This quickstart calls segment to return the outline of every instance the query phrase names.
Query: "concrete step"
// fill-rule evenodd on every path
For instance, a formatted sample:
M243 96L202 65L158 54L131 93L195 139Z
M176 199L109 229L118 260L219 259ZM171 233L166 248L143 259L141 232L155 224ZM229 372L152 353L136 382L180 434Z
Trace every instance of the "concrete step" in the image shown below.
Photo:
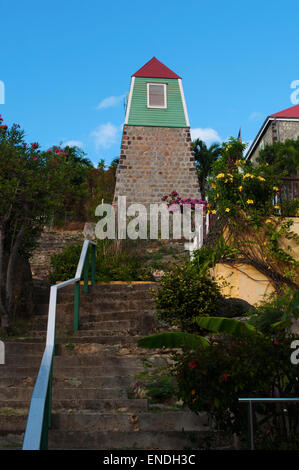
M54 363L54 368L58 367L62 368L64 367L91 366L112 367L113 373L116 374L118 370L121 370L128 367L143 368L143 363L138 357L134 356L121 356L107 352L102 353L98 354L72 354L66 355L66 354L59 356L54 356L53 365Z
M147 411L148 407L148 403L146 399L128 399L124 398L110 399L86 399L82 398L66 399L61 398L57 399L53 399L52 406L53 411L58 410L92 410L100 412L114 412ZM6 408L15 409L29 409L30 400L21 400L15 399L5 400L0 400L0 409Z
M71 388L75 389L79 387L92 388L114 388L112 387L121 388L130 388L137 380L132 376L83 376L78 374L70 377L53 377L53 385L55 389L62 388ZM1 387L11 388L10 387L26 388L29 386L34 386L35 382L35 378L31 377L25 377L10 376L1 378Z
M156 431L160 429L174 431L180 431L184 429L187 431L193 431L206 430L209 425L209 421L207 416L204 412L198 416L190 411L166 411L162 413L146 412L136 412L135 414L129 413L109 414L86 411L82 413L62 413L58 412L53 414L53 428L61 430L72 430L92 431L97 430L106 431L110 430L127 431L133 431L137 428L142 431Z
M53 387L53 400L78 400L83 399L87 400L118 399L127 399L127 391L123 388L84 388L80 387L76 388L71 387L67 388L60 388ZM31 400L33 390L33 386L29 387L14 387L6 388L0 387L0 401L12 402L16 401L26 401Z
M138 344L137 343L139 339L143 338L143 336L128 336L130 335L124 336L91 336L93 335L85 336L80 336L80 335L72 338L72 342L84 344L89 343L94 343L110 345L121 345L126 346ZM69 337L60 335L57 336L57 341L65 342Z
M79 313L79 324L81 328L86 323L91 326L97 322L108 321L127 321L134 320L145 321L145 319L151 319L155 320L155 318L152 310L141 309L135 310L125 310L121 311L117 310L112 310L108 312L85 311L81 309ZM48 311L46 314L33 317L29 325L30 331L38 330L39 331L46 331L48 318ZM69 313L63 313L57 312L57 328L61 325L68 325L72 330L73 320L73 309ZM86 329L90 327L86 325Z
M194 431L190 432L176 431L83 431L69 431L49 430L49 449L79 449L102 450L120 450L124 449L133 450L170 450L197 449L200 445L204 445L204 441L210 436L214 434L209 431Z
M116 299L112 298L105 298L97 300L92 298L88 301L80 299L80 312L84 312L88 314L120 311L124 312L133 310L135 311L154 310L154 304L153 300L145 298L135 299ZM74 308L73 298L70 301L57 304L57 317L60 315L73 314ZM35 311L36 315L48 315L48 303L44 304L37 304L35 307Z
M41 341L40 343L31 343L27 342L27 343L11 341L5 341L5 351L6 359L10 357L15 355L22 356L21 358L25 355L31 355L35 354L39 357L41 356L43 352L45 347L45 343Z
M54 378L66 378L92 376L97 377L102 377L111 376L111 372L112 370L111 365L103 366L82 366L68 367L63 364L56 364L54 371ZM40 364L37 366L15 366L4 369L0 368L0 379L4 378L8 378L14 375L14 377L21 378L25 380L32 377L35 378L38 372ZM119 375L130 376L134 376L138 374L143 369L139 367L127 366L123 366L118 368Z
M189 411L166 411L162 413L144 412L139 412L133 413L127 412L112 414L114 413L100 413L96 411L85 410L81 412L64 412L56 411L52 413L52 430L67 431L73 430L78 431L120 431L127 432L140 430L141 431L157 431L162 428L165 431L182 431L183 429L190 432L199 431L205 431L210 428L208 417L204 412L198 415ZM27 413L22 410L16 410L14 411L7 409L6 413L0 413L0 427L3 431L8 432L20 433L25 430L27 419Z

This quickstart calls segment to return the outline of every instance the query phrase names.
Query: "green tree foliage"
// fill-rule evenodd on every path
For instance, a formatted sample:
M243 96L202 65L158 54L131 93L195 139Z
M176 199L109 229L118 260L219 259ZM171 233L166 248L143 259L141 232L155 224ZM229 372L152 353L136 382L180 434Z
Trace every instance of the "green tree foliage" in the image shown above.
M104 160L101 160L98 165L99 168L91 170L88 175L89 198L86 207L86 214L87 218L92 220L96 220L95 215L95 210L98 205L103 201L106 203L113 203L115 185L116 177L116 167L112 162L110 166L106 167Z
M298 287L298 263L294 258L292 250L288 248L283 248L283 240L291 240L294 245L298 242L298 236L291 231L292 221L283 217L289 215L277 201L281 185L281 174L273 171L272 166L265 161L254 167L251 162L246 161L242 156L245 145L232 138L227 143L223 143L221 149L221 156L214 162L209 179L210 188L208 192L209 202L208 211L217 217L217 228L216 237L225 236L225 249L230 255L234 252L235 258L252 265L269 278L275 290L279 292L286 287L294 289ZM211 231L206 244L217 246L214 236L215 232Z
M220 156L220 147L218 143L213 144L208 148L206 144L200 139L197 139L192 142L192 147L196 165L198 176L201 193L202 199L204 199L206 194L207 183L207 179L212 169L212 165L216 159Z
M284 142L276 142L271 145L264 146L266 147L260 151L257 161L260 164L266 164L270 166L269 170L273 172L274 175L289 176L297 175L299 168L299 137L295 140L288 139Z
M61 203L61 189L67 187L69 182L69 166L61 155L51 152L41 152L38 143L27 144L24 140L24 132L15 123L10 129L5 125L0 125L0 197L1 201L0 208L0 311L2 318L8 318L13 310L13 288L18 256L28 259L44 226L59 207Z

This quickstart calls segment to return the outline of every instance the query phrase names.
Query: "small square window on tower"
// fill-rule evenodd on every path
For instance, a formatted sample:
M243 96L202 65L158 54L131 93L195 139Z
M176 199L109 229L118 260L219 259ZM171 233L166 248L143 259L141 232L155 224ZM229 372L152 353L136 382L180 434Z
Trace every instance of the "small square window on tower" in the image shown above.
M147 83L147 107L150 108L164 108L164 110L167 106L166 89L166 84L154 83Z

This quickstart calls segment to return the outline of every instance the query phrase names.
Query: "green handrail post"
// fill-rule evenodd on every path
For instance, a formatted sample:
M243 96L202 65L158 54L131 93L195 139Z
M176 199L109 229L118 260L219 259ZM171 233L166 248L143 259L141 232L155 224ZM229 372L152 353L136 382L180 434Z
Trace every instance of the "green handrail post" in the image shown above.
M96 267L96 245L92 244L92 265L91 280L91 284L94 285L95 285L95 281Z
M76 281L78 282L75 282L74 293L74 310L73 327L74 331L77 331L79 328L79 312L80 292L80 281Z
M88 283L89 265L89 245L88 247L85 260L84 267L84 293L88 293Z

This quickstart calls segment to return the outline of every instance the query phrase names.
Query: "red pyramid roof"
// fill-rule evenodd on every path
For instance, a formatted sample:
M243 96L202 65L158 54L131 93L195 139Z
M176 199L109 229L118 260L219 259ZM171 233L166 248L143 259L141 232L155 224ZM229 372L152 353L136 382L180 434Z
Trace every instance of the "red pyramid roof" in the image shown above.
M157 59L154 57L149 61L142 67L133 75L134 77L157 78L161 78L180 79L181 77L176 74L167 67Z
M274 114L273 114L268 117L294 118L299 118L299 105L296 105L291 107Z

